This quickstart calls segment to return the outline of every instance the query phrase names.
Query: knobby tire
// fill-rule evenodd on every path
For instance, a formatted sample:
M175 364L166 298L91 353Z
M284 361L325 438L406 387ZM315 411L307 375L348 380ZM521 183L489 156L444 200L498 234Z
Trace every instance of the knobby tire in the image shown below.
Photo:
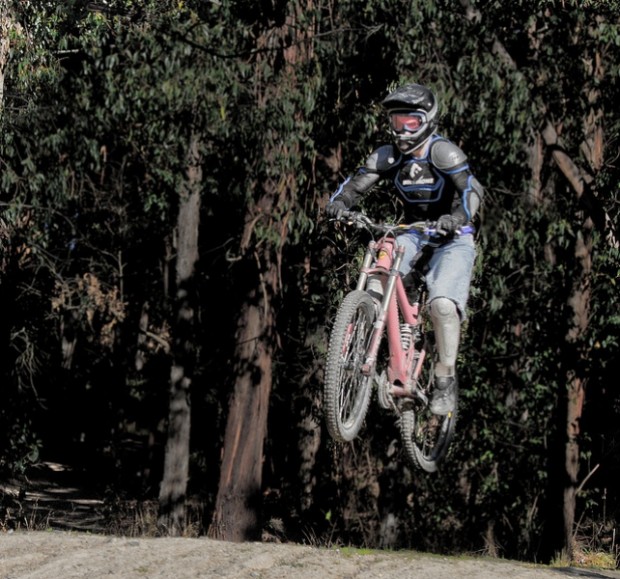
M416 403L412 400L404 400L401 407L400 432L406 456L413 465L429 473L435 472L446 455L454 434L456 420L457 403L453 412L445 416L434 415L427 404ZM428 392L432 391L432 385L434 377L434 346L428 338L424 343L425 355L425 364L420 377L421 387Z
M349 442L358 436L368 410L371 394L374 369L367 375L362 374L361 370L373 328L375 310L372 298L364 291L354 290L346 295L338 310L331 333L328 348L323 397L325 422L330 436L337 442Z

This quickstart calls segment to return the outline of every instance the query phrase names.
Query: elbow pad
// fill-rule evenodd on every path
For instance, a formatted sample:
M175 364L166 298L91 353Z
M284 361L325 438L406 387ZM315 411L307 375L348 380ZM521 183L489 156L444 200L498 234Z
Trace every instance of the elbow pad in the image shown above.
M450 176L460 197L456 202L458 204L453 214L461 218L465 224L474 218L482 202L484 190L481 184L470 171L465 153L456 145L450 141L443 139L439 139L433 143L431 151L431 160L438 169Z
M453 176L453 181L460 197L459 199L455 199L455 203L459 203L454 213L462 216L465 222L471 221L477 213L482 202L484 194L484 190L481 184L469 170L465 170Z
M398 162L400 158L400 153L396 153L393 145L384 145L373 151L366 160L364 165L358 169L355 175L349 177L342 183L334 194L330 198L330 203L340 199L348 208L353 207L358 201L360 197L370 190L380 179L382 174L394 167Z

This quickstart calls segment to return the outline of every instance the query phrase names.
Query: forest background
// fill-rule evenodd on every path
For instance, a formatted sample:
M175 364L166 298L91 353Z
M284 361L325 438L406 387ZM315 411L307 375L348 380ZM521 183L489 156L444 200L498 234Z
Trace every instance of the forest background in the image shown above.
M159 533L207 535L237 541L257 539L267 527L284 540L449 552L472 552L541 561L593 548L618 556L620 430L618 277L620 42L620 8L615 1L322 1L66 1L0 1L0 321L0 477L23 477L41 460L53 460L77 467L110 497L110 512L121 518L126 504L157 505ZM413 81L432 86L441 101L441 132L463 147L486 192L477 238L480 252L459 364L463 387L457 438L441 471L431 476L411 469L404 459L392 417L372 409L361 437L349 446L331 444L321 419L321 385L330 320L356 272L352 266L362 242L358 233L339 230L323 216L329 194L387 134L378 104L393 85ZM370 195L363 209L385 220L398 217L398 207Z

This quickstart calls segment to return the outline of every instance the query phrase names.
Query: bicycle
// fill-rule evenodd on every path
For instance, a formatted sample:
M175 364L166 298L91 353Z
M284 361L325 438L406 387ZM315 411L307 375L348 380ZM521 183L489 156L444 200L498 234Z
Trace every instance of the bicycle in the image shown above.
M331 437L338 442L349 442L357 437L369 408L373 382L377 384L377 400L381 408L396 413L401 438L407 458L415 466L434 473L447 452L454 433L456 409L444 416L433 415L429 408L434 379L435 348L430 322L425 313L427 292L421 261L417 262L406 280L398 273L405 249L395 243L399 234L414 232L428 239L430 247L436 246L433 224L426 222L407 224L378 224L360 212L344 211L337 219L382 234L369 242L361 266L356 288L346 295L338 309L329 339L323 394L326 426ZM387 361L381 358L384 333L387 337ZM462 234L472 231L464 228ZM380 288L378 293L370 286Z

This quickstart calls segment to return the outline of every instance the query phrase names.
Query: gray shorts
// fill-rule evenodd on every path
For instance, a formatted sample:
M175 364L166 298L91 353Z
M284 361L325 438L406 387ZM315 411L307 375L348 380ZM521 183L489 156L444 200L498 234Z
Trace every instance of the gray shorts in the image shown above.
M426 278L428 290L428 303L439 297L449 298L456 303L462 320L466 318L466 308L474 263L476 255L476 248L472 234L465 234L455 238L447 243L435 248L429 263L429 270L426 274ZM429 242L416 234L405 234L397 237L397 244L405 247L405 252L400 269L402 275L406 275L411 269L411 263L421 249Z

